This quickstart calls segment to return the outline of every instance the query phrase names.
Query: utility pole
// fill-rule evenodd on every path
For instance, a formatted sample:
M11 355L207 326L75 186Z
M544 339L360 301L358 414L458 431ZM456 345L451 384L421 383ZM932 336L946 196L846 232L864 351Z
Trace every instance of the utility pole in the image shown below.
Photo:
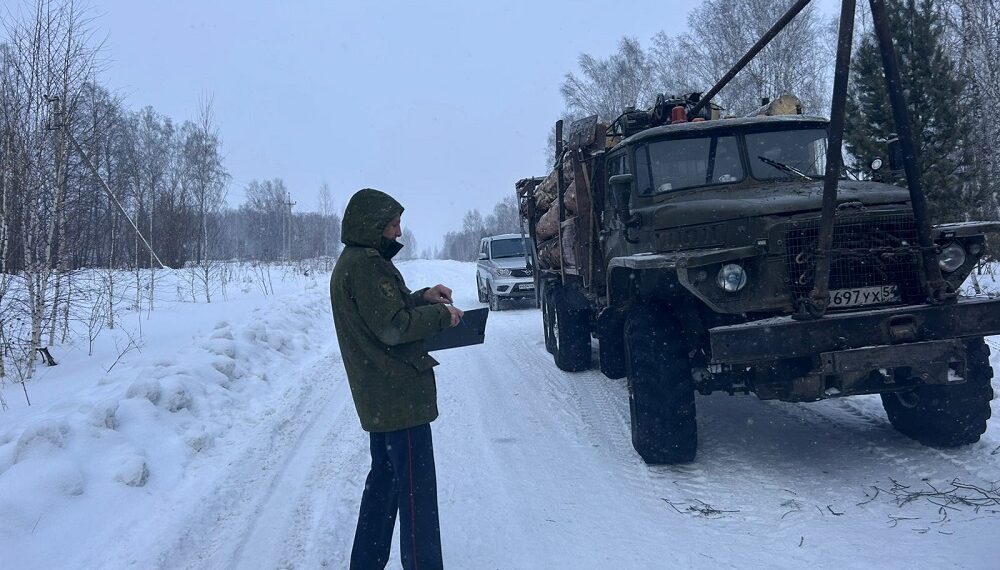
M297 204L291 200L290 193L286 192L286 201L284 204L287 208L284 213L283 218L285 220L283 236L284 256L286 261L290 261L290 251L292 227L292 207Z

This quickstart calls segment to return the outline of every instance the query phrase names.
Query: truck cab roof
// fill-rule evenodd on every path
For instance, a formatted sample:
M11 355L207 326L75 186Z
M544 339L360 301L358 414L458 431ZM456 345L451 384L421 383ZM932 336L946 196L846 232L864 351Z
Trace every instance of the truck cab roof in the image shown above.
M829 120L818 116L792 115L781 115L779 116L760 116L689 122L653 127L633 135L616 144L612 151L650 139L654 139L674 134L685 136L692 134L705 134L720 130L746 130L752 127L772 127L782 125L790 126L794 125L804 128L815 126L827 127Z
M516 239L527 238L526 234L509 233L507 234L503 234L491 236L484 237L481 241L489 241L501 239Z

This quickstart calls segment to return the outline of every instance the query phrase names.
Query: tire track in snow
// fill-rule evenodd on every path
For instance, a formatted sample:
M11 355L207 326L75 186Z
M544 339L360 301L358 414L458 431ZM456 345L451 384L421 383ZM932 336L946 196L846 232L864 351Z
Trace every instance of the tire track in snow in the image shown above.
M286 460L278 469L252 515L252 523L248 531L244 533L230 559L229 568L237 569L255 566L282 568L294 568L305 562L310 552L315 552L320 545L313 545L313 530L318 521L315 507L330 491L331 476L337 476L352 466L365 462L363 456L365 449L362 432L358 427L349 395L344 395L342 388L334 397L323 402L320 410L307 412L314 416L299 433ZM327 382L332 378L318 378L312 382ZM340 386L347 385L342 379Z
M313 502L314 495L302 495L301 484L326 463L333 462L336 467L351 463L357 458L360 434L347 437L335 444L337 434L348 433L353 412L348 406L350 395L344 377L332 378L322 373L340 366L338 356L325 356L290 374L310 379L288 389L280 402L288 405L274 413L276 417L266 418L251 436L239 436L254 442L236 456L221 481L202 497L197 508L175 523L178 534L155 559L154 566L161 568L263 568L292 567L309 551L308 542L301 539L312 526L308 521L311 510L301 506ZM337 454L333 448L340 446L349 450L346 455Z
M1000 460L990 460L988 445L982 442L953 449L941 449L925 446L895 431L886 417L881 413L873 411L863 403L849 399L834 399L821 402L792 405L767 402L769 406L785 415L813 425L847 444L889 461L904 472L918 479L934 474L947 479L961 475L954 473L932 473L943 469L935 460L942 460L957 468L973 479L981 481L995 481L1000 469Z

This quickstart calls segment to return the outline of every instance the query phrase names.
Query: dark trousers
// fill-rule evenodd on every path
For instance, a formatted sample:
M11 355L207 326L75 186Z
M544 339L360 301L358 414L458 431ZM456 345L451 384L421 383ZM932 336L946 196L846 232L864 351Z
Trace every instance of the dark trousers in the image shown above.
M387 565L397 511L400 518L400 550L403 568L409 570L435 570L443 567L440 537L435 469L430 424L392 432L369 433L372 462L363 493L351 559L351 570L383 569Z

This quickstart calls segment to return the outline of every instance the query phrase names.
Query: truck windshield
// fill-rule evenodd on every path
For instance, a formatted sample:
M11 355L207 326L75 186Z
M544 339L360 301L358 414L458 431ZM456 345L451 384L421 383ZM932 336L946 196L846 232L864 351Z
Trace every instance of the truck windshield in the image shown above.
M636 150L637 176L640 194L652 194L704 185L736 183L744 178L744 170L739 155L736 138L731 136L662 140Z
M752 133L745 136L752 176L759 180L785 179L803 175L810 177L820 177L824 175L827 146L827 130L819 128L812 129L787 130Z
M493 259L500 258L519 257L523 257L525 253L525 246L522 239L518 238L507 239L493 240L491 246L491 254Z

